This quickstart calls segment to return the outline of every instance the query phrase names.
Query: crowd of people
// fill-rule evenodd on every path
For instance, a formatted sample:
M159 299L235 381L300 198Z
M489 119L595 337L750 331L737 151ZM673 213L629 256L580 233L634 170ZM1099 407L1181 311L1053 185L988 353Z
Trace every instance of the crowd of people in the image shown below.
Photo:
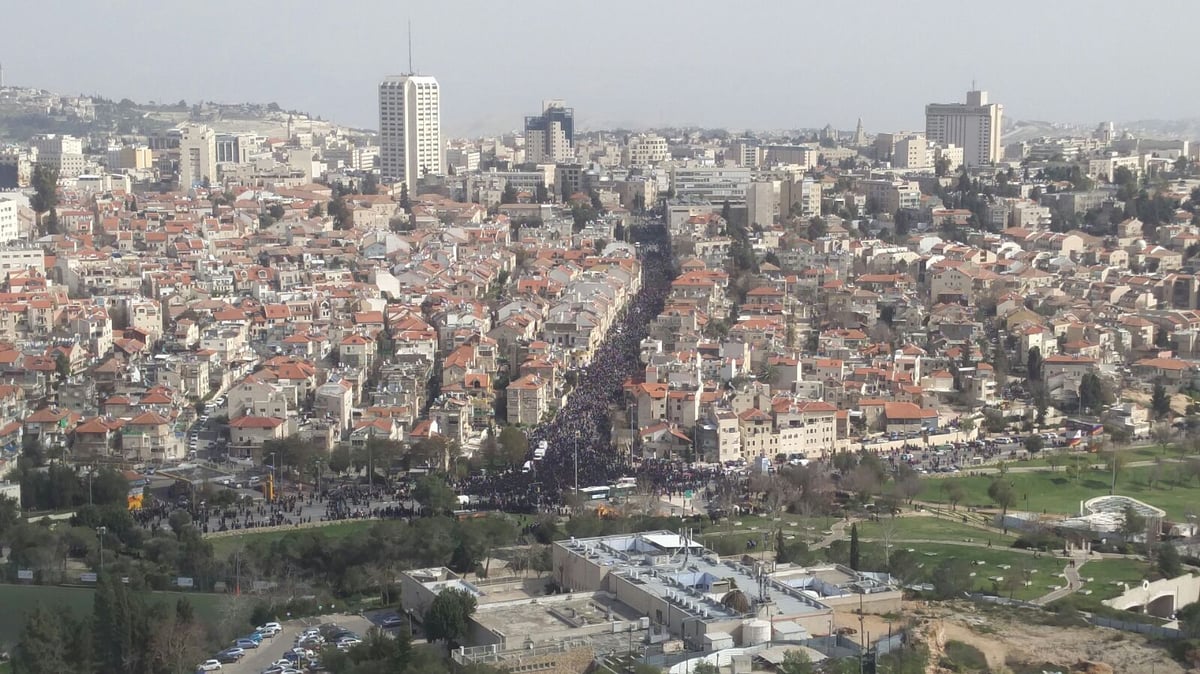
M577 486L607 485L619 477L633 473L634 467L614 450L611 436L610 407L621 402L624 383L640 369L640 342L647 336L649 322L661 312L669 292L673 273L669 245L664 229L662 239L644 244L642 288L616 322L588 365L577 372L577 380L564 406L550 421L535 428L528 435L530 448L545 446L546 452L529 471L514 470L497 475L472 478L459 485L462 491L478 496L485 505L511 512L535 512L553 508L563 502L566 491Z

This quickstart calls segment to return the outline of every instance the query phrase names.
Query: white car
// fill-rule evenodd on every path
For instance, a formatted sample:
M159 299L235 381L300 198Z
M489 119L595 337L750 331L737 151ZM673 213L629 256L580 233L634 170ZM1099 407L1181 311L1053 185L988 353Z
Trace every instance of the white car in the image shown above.
M197 671L209 672L210 671L218 671L223 669L222 663L215 659L209 659L197 666Z
M272 638L279 634L283 629L277 623L267 623L255 629L267 638Z

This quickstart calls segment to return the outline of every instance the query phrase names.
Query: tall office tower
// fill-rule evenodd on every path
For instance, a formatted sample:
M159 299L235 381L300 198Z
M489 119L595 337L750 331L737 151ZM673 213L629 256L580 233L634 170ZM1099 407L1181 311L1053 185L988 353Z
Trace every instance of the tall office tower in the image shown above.
M185 123L178 127L180 132L179 151L179 184L183 189L204 184L205 180L214 185L218 180L216 168L217 159L216 144L216 134L211 128L198 124Z
M443 175L445 163L445 149L442 142L440 122L440 88L435 77L408 75L386 77L379 86L380 142L379 155L382 177L387 180L407 183L411 189L423 175Z
M1003 108L1002 104L988 103L987 91L968 91L966 104L959 103L945 104L927 104L926 109L926 138L943 146L952 144L963 148L964 162L968 167L996 163L1002 156L1001 140Z
M543 111L541 115L525 117L526 160L531 163L540 164L570 162L573 158L573 109L565 107L565 102L561 100L543 101Z

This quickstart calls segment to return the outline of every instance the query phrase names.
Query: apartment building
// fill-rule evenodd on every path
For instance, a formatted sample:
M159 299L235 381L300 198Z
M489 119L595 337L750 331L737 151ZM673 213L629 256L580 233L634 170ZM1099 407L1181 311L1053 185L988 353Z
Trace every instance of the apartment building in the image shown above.
M660 136L652 134L632 136L624 147L622 162L627 166L639 167L657 164L670 158L669 148L666 139Z
M216 136L212 129L204 125L187 123L179 126L180 135L179 156L179 184L183 189L208 183L215 183L218 179L217 171Z
M526 161L535 164L558 163L570 161L574 155L574 128L573 109L566 107L562 100L549 100L543 102L542 114L525 118L525 135Z
M705 165L675 165L670 170L671 187L677 199L686 200L691 199L720 203L724 201L743 202L746 198L746 193L751 181L751 169L740 167L729 167Z
M862 180L857 184L864 191L868 205L873 207L882 213L893 213L901 209L919 209L921 202L921 194L919 184L915 181L881 179Z
M83 173L85 168L81 139L69 135L55 134L38 134L31 139L31 146L37 150L37 163L56 169L60 178L73 178Z
M412 187L423 175L443 175L445 165L445 149L442 142L440 120L440 86L435 77L409 74L387 77L379 84L380 160L381 174L385 180L408 183Z

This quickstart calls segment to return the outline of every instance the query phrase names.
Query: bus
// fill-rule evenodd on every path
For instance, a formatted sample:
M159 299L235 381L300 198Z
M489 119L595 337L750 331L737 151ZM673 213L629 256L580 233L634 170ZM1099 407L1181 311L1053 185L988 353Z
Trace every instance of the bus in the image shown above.
M617 482L610 486L610 491L609 498L616 499L627 498L635 494L637 489L637 482L636 478L628 477L619 479Z
M606 486L592 486L588 487L581 487L578 491L583 501L601 500L605 500L609 498L610 492L610 487Z

